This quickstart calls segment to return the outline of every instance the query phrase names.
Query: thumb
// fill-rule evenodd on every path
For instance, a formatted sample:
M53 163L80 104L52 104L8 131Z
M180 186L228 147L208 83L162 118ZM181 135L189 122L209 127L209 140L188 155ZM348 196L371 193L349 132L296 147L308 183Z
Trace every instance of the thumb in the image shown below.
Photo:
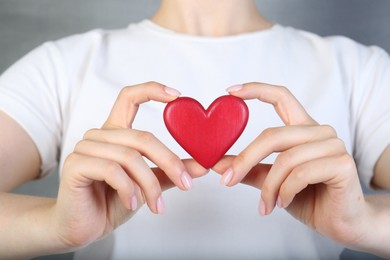
M265 179L273 164L263 164L259 163L252 168L251 169L242 180L241 183L254 187L258 189L261 189L263 185ZM221 180L221 184L225 185L229 182L228 178L229 172L233 169L232 164L236 156L227 155L222 158L215 166L214 164L213 170L219 174L222 175Z

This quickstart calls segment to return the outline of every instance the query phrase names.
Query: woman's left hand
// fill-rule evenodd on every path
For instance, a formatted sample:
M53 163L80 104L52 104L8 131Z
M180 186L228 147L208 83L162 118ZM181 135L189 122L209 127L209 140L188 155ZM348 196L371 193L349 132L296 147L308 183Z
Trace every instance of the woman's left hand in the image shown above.
M241 86L232 87L228 89L230 94L244 99L256 99L273 105L277 113L286 126L265 129L246 149L236 156L225 156L213 169L222 175L221 182L229 187L241 182L253 186L262 190L259 206L259 215L269 215L276 206L284 208L296 218L320 233L346 245L352 245L357 244L364 234L369 211L360 185L354 160L348 153L342 140L338 138L336 132L331 126L319 124L309 116L305 110L287 88L259 83L248 83ZM280 152L273 165L259 164L263 159L275 152Z

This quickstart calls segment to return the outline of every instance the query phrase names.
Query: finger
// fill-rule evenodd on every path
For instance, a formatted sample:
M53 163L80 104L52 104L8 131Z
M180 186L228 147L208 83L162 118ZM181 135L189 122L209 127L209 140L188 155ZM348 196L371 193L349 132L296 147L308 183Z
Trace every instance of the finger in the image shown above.
M141 84L132 86L125 87L121 90L114 105L108 118L102 127L107 129L112 128L130 128L135 118L139 105L148 101L152 100L166 103L171 101L177 98L181 94L177 90L167 87L159 83L155 82L149 82Z
M129 147L107 143L99 143L95 141L84 140L75 147L75 151L78 153L91 156L105 159L119 165L140 187L145 197L145 199L150 209L155 213L162 213L164 210L163 205L159 205L162 191L158 180L139 152Z
M261 189L263 185L265 179L272 166L271 164L260 164L262 163L256 165L252 168L250 170L241 181L241 183L254 187L258 189ZM214 165L212 169L216 172L222 175L221 181L220 181L222 185L229 185L232 177L232 172L227 171L229 168L236 156L227 155L222 158L216 165Z
M71 153L66 160L64 164L64 171L63 178L71 182L74 188L82 188L90 185L96 181L103 181L109 185L112 188L117 191L119 197L126 208L134 210L137 208L135 186L133 182L119 164L109 160L84 155L75 153ZM67 173L73 173L71 174L65 174Z
M265 214L270 214L274 208L276 204L279 191L282 184L289 175L296 167L309 161L331 156L341 155L341 154L345 153L345 147L343 142L338 138L331 139L308 143L294 147L278 155L267 177L264 182L262 189L262 199L264 203L265 210Z
M279 201L280 207L285 208L289 206L296 196L298 194L304 190L309 185L322 183L326 184L328 188L332 188L336 190L333 194L337 197L337 193L340 197L340 201L342 201L346 195L345 187L355 187L355 185L348 184L345 180L352 179L354 180L358 178L349 178L350 173L356 174L355 165L352 157L347 154L339 156L333 156L321 158L307 162L295 168L282 184L279 193L280 198ZM339 194L338 190L343 192L343 194ZM357 188L360 185L356 185Z
M165 172L167 176L171 179L176 186L183 190L191 189L193 185L192 179L180 158L169 149L151 133L143 131L128 129L94 130L94 129L87 132L84 137L85 140L91 140L121 145L135 150L150 160ZM121 152L126 153L127 149L123 148ZM125 153L122 157L126 156ZM91 146L89 149L93 149Z
M253 82L235 86L227 89L229 94L245 99L256 99L273 105L277 113L282 120L286 125L310 125L317 124L306 111L296 98L291 93L288 88L280 86L276 86L263 83L259 83Z
M209 172L209 170L205 168L195 161L196 160L190 159L184 159L183 162L185 166L188 170L189 175L193 178L197 178L203 176ZM173 187L175 187L175 184L170 180L162 169L158 168L152 168L152 170L156 176L159 181L160 184L163 191L167 190Z
M236 157L237 156L229 155L225 155L212 167L212 171L213 170L218 173L222 175L225 172L229 169L232 163ZM222 179L221 182L222 183L223 183Z
M182 160L191 177L193 178L197 178L201 177L205 175L209 172L209 169L205 168L196 161L197 160L191 159L184 159Z
M288 126L284 127L278 127L266 129L235 158L231 165L231 169L227 171L234 171L231 180L227 185L232 186L240 182L248 172L266 157L275 152L282 152L300 144L337 137L334 129L328 126Z

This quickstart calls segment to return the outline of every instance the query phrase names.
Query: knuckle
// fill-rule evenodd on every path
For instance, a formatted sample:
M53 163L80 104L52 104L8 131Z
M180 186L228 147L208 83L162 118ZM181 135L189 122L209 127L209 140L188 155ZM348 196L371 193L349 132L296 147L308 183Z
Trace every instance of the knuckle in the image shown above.
M130 86L126 86L121 89L118 96L119 99L128 100L128 101L133 103L133 99L136 93L136 90L134 85ZM137 104L132 104L135 105Z
M304 165L300 165L302 166L297 166L294 170L294 177L298 183L302 183L307 177L306 170Z
M121 153L122 159L126 161L128 160L132 161L137 160L141 157L141 154L135 150L129 147L123 147L120 153Z
M119 93L119 96L129 96L127 95L131 94L132 90L133 90L134 86L126 86L122 88Z
M286 151L287 152L283 152L278 155L275 161L275 165L276 164L283 168L290 168L290 166L292 163L294 159L293 156L293 154Z
M116 162L112 161L106 161L104 165L104 168L107 173L107 174L111 175L123 170L121 166Z
M237 155L233 162L233 168L241 168L238 166L242 165L246 165L248 164L248 160L245 154L241 153Z
M163 162L165 166L166 164L166 167L174 167L176 165L181 165L182 163L180 159L177 155L173 154L172 154L165 156L165 157Z
M324 130L324 134L325 132L327 136L333 137L337 137L337 133L335 129L335 128L330 125L324 124L326 125L322 125L320 126L322 130L323 132Z
M277 127L270 127L272 128L268 128L262 131L262 133L260 135L261 138L273 140L279 133L279 128Z
M72 153L68 155L64 162L64 166L62 167L67 168L68 168L70 164L71 165L78 159L78 155L74 153Z
M279 98L282 102L289 100L292 95L290 91L287 87L283 86L277 86L276 88L277 94Z
M70 154L66 157L66 158L63 165L63 176L68 175L68 173L74 172L74 169L78 167L76 165L80 160L80 155L74 152Z
M129 148L130 149L125 149L125 151L121 154L124 156L123 160L125 161L127 165L130 165L135 163L143 159L141 154L137 151Z
M344 152L346 149L344 141L339 138L333 138L329 141L331 141L331 145L337 149L338 150L340 150Z
M84 133L83 138L84 140L93 139L93 138L96 134L99 129L95 128L93 128L88 130Z
M356 167L355 162L352 156L346 153L345 154L341 156L340 160L344 170L343 172L348 173L352 172L356 172Z
M128 86L123 87L119 93L119 97L120 96L128 97L133 95L137 88L138 89L139 87L146 88L155 88L162 87L163 85L155 81L148 81L141 84Z
M127 87L123 87L120 91L118 95L118 98L123 97L128 97L130 94L132 86L125 86Z
M151 133L146 131L138 131L136 134L136 136L137 140L143 142L141 143L145 143L149 144L155 142L157 140L155 136Z
M155 81L149 81L144 83L145 86L154 88L155 87L159 87L163 86L159 83Z
M122 181L118 182L118 191L124 194L129 194L129 195L133 193L134 191L134 186L130 178L125 178L127 179L121 178L121 180Z
M76 143L74 148L74 152L79 152L86 143L87 143L89 142L85 140L87 139L83 139L81 140L80 140Z

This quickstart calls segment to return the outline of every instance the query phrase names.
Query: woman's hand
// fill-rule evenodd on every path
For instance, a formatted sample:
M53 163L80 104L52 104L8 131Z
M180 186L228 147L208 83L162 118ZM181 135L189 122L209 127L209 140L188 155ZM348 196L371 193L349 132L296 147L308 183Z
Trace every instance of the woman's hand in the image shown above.
M225 156L213 169L222 174L221 182L229 187L241 182L246 183L262 190L259 206L260 215L269 215L277 204L280 208L286 208L292 215L315 230L335 240L348 245L356 245L361 238L367 225L363 225L368 218L368 210L359 181L355 164L353 159L346 150L343 141L338 138L334 129L326 125L320 125L310 117L304 109L287 88L258 83L249 83L242 86L236 86L228 89L230 94L244 99L255 99L272 104L285 126L266 129L244 150L237 156ZM273 152L280 152L273 165L258 164L265 158Z
M86 132L83 139L76 146L72 154L68 156L64 164L58 197L54 212L59 235L69 246L75 247L85 245L102 237L130 218L142 203L146 202L151 211L155 213L163 213L165 205L161 194L163 190L176 186L184 191L192 188L192 178L204 175L207 171L193 160L182 160L150 133L138 130L132 129L132 124L140 104L152 100L166 103L178 97L180 93L175 90L154 82L142 84L124 88L119 95L107 120L101 129L93 129ZM159 167L152 169L145 163L144 156Z

